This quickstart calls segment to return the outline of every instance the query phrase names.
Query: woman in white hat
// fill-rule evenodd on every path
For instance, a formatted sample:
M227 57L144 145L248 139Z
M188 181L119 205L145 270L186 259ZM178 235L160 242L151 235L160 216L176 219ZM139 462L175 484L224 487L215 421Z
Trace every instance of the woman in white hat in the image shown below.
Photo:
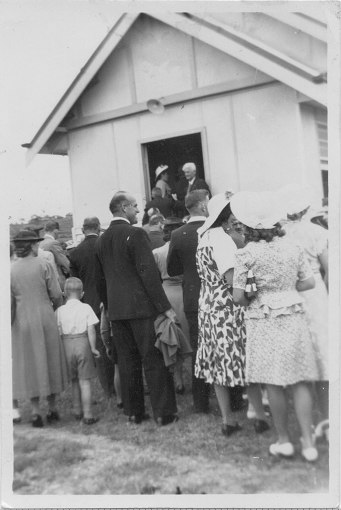
M316 284L314 289L302 292L302 296L305 301L308 318L319 371L319 376L315 386L321 420L316 429L316 434L329 438L329 425L328 418L329 414L328 403L329 398L328 347L328 231L324 228L311 222L307 217L307 213L312 203L312 193L310 189L297 187L291 189L285 201L285 209L289 220L284 227L287 235L295 242L299 242L304 249L313 271Z
M233 296L236 303L247 306L245 318L247 335L246 354L246 382L266 384L271 409L275 427L278 435L278 441L270 446L270 455L290 457L294 454L294 448L289 436L288 425L287 401L285 387L292 386L295 410L301 431L302 455L309 462L317 459L318 453L313 443L312 430L312 398L309 382L317 379L317 367L302 298L298 291L307 290L314 287L314 278L303 248L286 238L279 222L282 218L283 214L274 195L270 193L241 192L234 195L231 200L231 210L244 227L246 246L237 252L233 283ZM245 287L250 269L253 273L257 289L255 297L250 300L245 296Z
M156 169L155 174L155 181L156 179L155 187L161 189L162 197L163 198L166 196L170 196L171 194L171 188L168 183L169 175L167 171L169 166L165 165L161 165Z
M227 192L216 195L208 202L208 209L209 215L202 227L198 229L199 239L196 258L199 276L201 280L201 285L198 310L199 331L198 346L195 368L195 376L204 380L208 383L214 385L223 420L222 433L227 436L242 429L232 416L229 387L244 386L245 342L245 326L243 318L244 313L241 307L234 304L232 297L232 279L235 256L238 241L242 242L242 237L234 228L235 219L231 213L229 204L231 193ZM237 242L231 238L232 234Z

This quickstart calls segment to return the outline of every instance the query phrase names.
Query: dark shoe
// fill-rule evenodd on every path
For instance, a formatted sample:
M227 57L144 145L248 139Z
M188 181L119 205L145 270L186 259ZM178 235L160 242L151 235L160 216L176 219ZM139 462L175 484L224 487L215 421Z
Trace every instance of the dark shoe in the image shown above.
M46 420L49 424L55 421L59 421L60 419L59 415L57 411L53 411L49 410L46 416Z
M205 407L204 408L194 407L194 413L198 414L196 413L208 414L210 413L210 409Z
M99 420L99 418L83 418L82 423L86 425L92 425L98 422Z
M175 390L176 394L183 395L185 393L185 389L184 385L180 385L182 386L177 386Z
M240 425L237 422L235 425L231 425L225 424L222 425L222 434L228 437L234 433L239 431L242 429Z
M165 416L164 416L157 418L156 422L158 426L165 426L169 424L177 422L179 419L180 418L176 415L167 415Z
M150 415L148 413L144 413L140 415L135 415L129 416L129 420L128 418L129 423L137 424L141 424L142 422L150 419Z
M264 420L256 419L254 425L255 432L258 434L261 434L266 431L270 429L270 425L265 421Z
M44 426L44 424L42 418L39 414L34 414L32 417L32 426L36 428L40 428Z
M19 418L13 418L13 424L17 424L21 422L21 417L17 417Z
M117 404L117 408L122 409L123 409L124 405L123 406L123 402L121 402Z

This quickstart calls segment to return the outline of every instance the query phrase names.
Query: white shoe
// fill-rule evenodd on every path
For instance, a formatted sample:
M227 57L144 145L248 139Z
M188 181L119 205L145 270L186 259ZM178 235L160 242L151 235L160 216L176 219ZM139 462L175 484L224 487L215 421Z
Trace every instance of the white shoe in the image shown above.
M329 420L327 419L317 423L319 424L315 427L315 431L314 431L316 438L322 438L324 434L325 436L326 434L327 429L329 433Z
M318 458L318 452L316 448L314 447L309 447L305 449L302 448L302 449L301 453L304 459L309 462L313 462L317 460Z
M14 408L13 407L12 412L13 423L18 423L22 420L21 419L20 413L18 408Z
M318 453L317 449L313 446L305 448L303 448L303 442L301 437L300 439L302 446L302 448L301 453L304 459L309 462L313 462L317 460L318 458Z
M270 454L276 456L290 457L294 455L294 448L291 442L281 443L277 443L270 444L269 450Z
M247 418L250 419L255 419L256 417L256 412L253 410L251 409L247 411Z

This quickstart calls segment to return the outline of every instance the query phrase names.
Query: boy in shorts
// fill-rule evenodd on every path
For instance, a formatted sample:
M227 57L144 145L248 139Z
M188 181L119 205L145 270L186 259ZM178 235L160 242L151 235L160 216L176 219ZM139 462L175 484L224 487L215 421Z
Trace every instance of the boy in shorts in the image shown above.
M56 310L56 314L59 332L63 341L67 362L69 372L72 383L72 393L73 411L74 415L77 420L82 420L84 424L89 425L96 423L99 420L93 416L92 409L91 380L97 376L94 358L98 358L100 354L96 347L96 338L95 325L99 322L97 317L92 308L87 304L80 302L83 295L83 285L80 279L73 277L66 279L64 289L64 293L67 303Z

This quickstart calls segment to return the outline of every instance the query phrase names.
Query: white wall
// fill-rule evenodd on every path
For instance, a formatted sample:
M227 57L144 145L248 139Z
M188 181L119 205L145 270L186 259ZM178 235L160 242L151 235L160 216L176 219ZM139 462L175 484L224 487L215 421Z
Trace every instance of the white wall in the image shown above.
M88 128L79 130L69 133L69 152L73 201L74 227L79 227L83 224L83 219L88 216L98 216L103 223L109 222L111 216L108 207L110 200L113 195L114 191L118 189L119 184L113 139L113 132L111 124L106 124L98 125L94 128Z
M318 170L319 160L316 135L309 112L301 116L295 91L283 85L274 85L187 104L185 108L167 107L163 115L144 114L71 132L69 139L74 200L75 226L79 226L86 215L97 215L105 225L111 220L108 205L113 193L119 190L129 191L135 196L142 212L146 196L141 144L154 139L170 137L204 129L203 149L206 156L206 179L214 194L227 189L272 190L291 182L299 183L311 178L316 184L320 178Z
M317 141L310 112L300 108L295 90L281 84L275 84L196 101L166 108L163 114L155 115L148 112L74 131L69 134L71 176L73 185L75 227L81 226L84 216L98 215L104 225L110 222L108 204L115 190L126 190L134 194L142 212L146 194L141 144L154 139L166 138L203 130L203 147L206 179L214 193L229 189L235 190L244 189L256 190L277 188L289 182L299 182L313 174L316 184L319 176L317 166L319 161ZM136 23L98 74L98 82L81 97L81 112L84 116L106 111L135 102L230 80L253 78L259 71L202 43L193 40L184 34L144 15ZM235 14L235 23L249 23L251 19Z

